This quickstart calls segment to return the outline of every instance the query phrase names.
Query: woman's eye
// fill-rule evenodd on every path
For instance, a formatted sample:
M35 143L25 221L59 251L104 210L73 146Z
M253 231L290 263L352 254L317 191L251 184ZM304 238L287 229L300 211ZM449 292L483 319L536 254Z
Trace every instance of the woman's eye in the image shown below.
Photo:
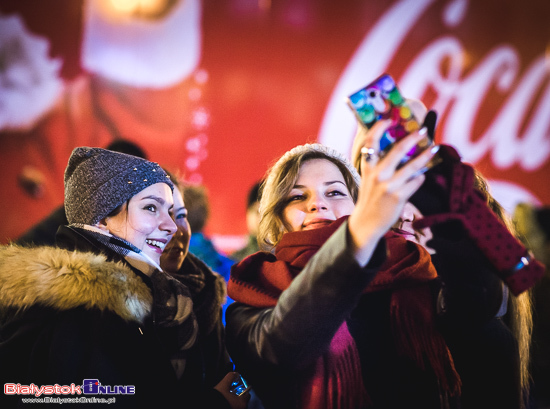
M337 190L334 190L327 193L328 198L329 197L338 196L348 196L345 193Z
M180 213L176 215L175 214L175 219L178 220L186 219L187 217L187 213Z
M303 199L303 195L292 195L294 196L290 196L288 200L289 202L296 201Z
M157 211L157 207L154 205L153 204L145 206L145 210L152 211L150 212L155 212Z

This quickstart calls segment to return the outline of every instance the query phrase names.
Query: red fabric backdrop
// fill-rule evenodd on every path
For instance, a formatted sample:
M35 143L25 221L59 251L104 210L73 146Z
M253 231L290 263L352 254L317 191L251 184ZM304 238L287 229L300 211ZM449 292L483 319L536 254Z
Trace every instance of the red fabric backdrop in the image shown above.
M286 0L277 2L244 0L210 0L202 3L202 52L198 70L175 89L150 95L136 94L140 110L162 110L167 123L177 116L178 132L169 131L163 140L153 135L150 140L138 140L154 161L183 172L189 180L204 183L209 190L213 211L206 231L218 238L245 235L245 203L248 189L278 156L298 144L319 140L349 153L355 122L343 98L385 71L393 75L405 96L419 98L439 113L437 141L454 144L466 160L473 162L490 181L494 193L510 211L521 200L550 204L549 162L550 148L550 2L543 0L512 1L508 0L419 0L381 1ZM107 144L109 136L56 139L56 128L63 135L66 125L53 121L45 138L33 133L0 132L0 162L4 172L0 182L0 242L6 242L18 236L62 202L62 173L72 147L85 143ZM64 60L62 74L69 83L84 72L79 64L82 13L79 1L71 0L2 0L1 13L21 12L31 30L51 39L51 54ZM17 184L17 177L25 165L31 165L45 174L45 195L39 199L30 198ZM238 241L218 241L228 250ZM134 124L120 125L132 133Z

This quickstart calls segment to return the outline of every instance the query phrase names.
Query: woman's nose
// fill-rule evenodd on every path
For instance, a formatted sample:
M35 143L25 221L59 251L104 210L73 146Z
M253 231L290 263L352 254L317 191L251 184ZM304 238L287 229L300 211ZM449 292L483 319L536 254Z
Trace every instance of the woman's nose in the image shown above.
M177 225L176 224L172 218L170 214L165 214L167 215L164 215L160 225L158 229L166 231L173 235L174 234L178 231Z
M312 195L308 203L308 210L311 211L325 210L328 208L327 203L325 199L322 195Z
M401 216L402 223L403 222L408 222L410 223L414 221L415 217L413 210L408 207L410 206L405 206L405 207Z

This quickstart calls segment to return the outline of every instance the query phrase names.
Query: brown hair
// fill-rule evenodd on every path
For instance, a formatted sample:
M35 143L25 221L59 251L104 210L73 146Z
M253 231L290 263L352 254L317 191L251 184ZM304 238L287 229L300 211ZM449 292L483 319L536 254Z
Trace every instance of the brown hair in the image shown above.
M317 149L315 145L304 145L290 154L285 154L269 171L263 186L263 190L260 207L260 219L258 231L258 242L263 249L270 250L276 246L284 233L290 229L283 217L283 212L287 204L287 198L297 181L300 169L305 162L315 159L324 159L333 163L339 168L354 203L357 199L359 186L357 176L350 171L350 165L343 159L331 154L331 150L324 151Z

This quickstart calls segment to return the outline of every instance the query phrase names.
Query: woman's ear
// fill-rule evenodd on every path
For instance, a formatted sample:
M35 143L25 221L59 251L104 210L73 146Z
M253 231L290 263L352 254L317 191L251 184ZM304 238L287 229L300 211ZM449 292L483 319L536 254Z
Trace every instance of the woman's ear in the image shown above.
M105 217L97 223L96 222L95 227L99 228L99 229L108 233L109 233L109 230L107 226L107 217Z

